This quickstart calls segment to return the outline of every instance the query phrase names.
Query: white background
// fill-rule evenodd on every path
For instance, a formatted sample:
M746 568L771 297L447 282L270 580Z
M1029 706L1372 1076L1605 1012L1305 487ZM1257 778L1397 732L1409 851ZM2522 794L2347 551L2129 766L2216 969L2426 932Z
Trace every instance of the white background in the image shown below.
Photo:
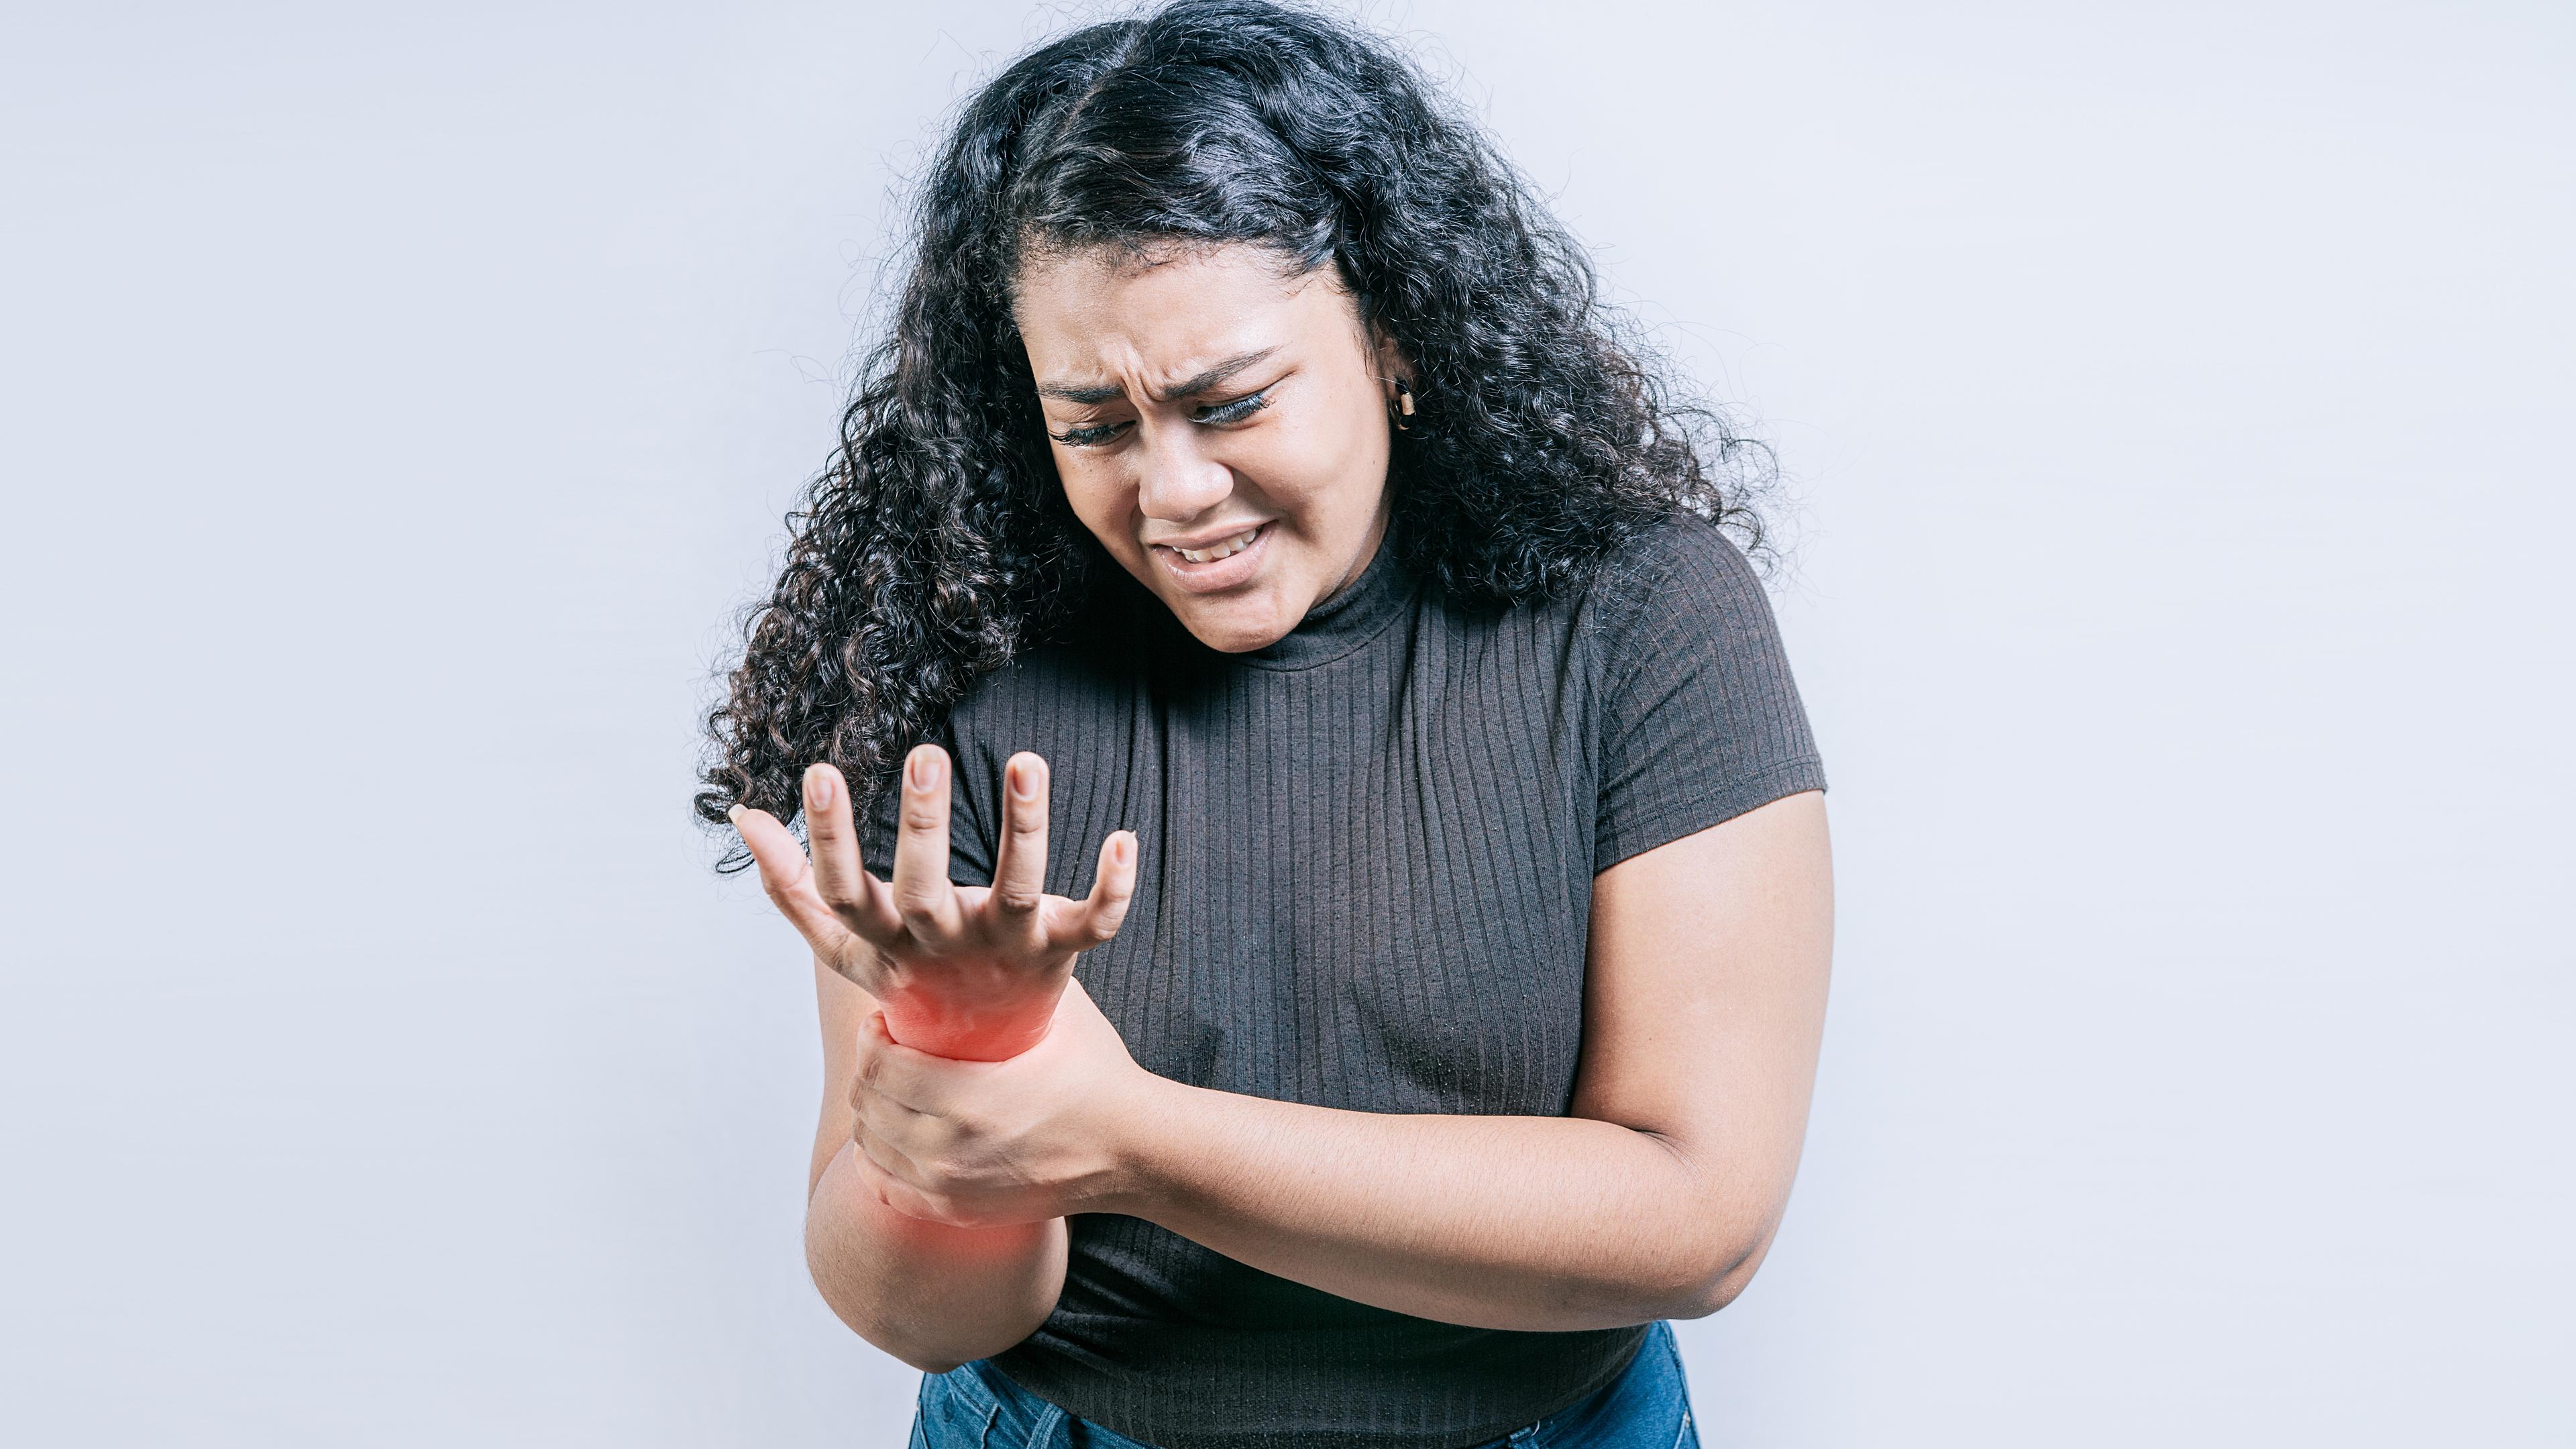
M1743 1446L2569 1443L2571 1133L2571 384L2576 384L2576 12L2560 5L1418 4L1371 11L1423 44L1678 356L1779 447L1791 483L1776 600L1833 781L1842 939L1808 1157L1777 1251L1741 1302L1680 1328L1706 1443ZM899 1445L918 1376L843 1330L806 1281L797 1227L820 1068L802 949L687 815L698 710L831 430L897 185L959 97L1064 16L1012 3L925 6L23 7L0 50L0 798L10 807L0 879L0 1435L24 1445Z

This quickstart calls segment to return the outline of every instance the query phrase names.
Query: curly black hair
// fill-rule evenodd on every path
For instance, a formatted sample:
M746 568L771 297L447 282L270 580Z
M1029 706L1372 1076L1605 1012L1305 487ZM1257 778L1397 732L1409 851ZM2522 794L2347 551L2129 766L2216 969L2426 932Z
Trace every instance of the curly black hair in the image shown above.
M887 333L869 349L832 458L787 522L791 537L777 585L746 621L747 650L705 723L714 746L694 808L719 824L736 802L795 819L802 768L819 759L842 769L864 809L968 686L1075 617L1110 559L1064 500L1010 301L1021 258L1041 250L1256 244L1294 273L1332 265L1368 327L1393 337L1414 367L1420 412L1391 438L1392 540L1405 564L1464 607L1502 608L1575 589L1637 529L1684 509L1717 523L1758 556L1764 539L1752 502L1773 475L1769 451L1703 404L1600 298L1591 262L1479 128L1386 39L1349 20L1266 0L1172 0L1136 17L1083 26L1021 57L966 100L911 201L906 274ZM716 868L739 871L750 859L738 844Z

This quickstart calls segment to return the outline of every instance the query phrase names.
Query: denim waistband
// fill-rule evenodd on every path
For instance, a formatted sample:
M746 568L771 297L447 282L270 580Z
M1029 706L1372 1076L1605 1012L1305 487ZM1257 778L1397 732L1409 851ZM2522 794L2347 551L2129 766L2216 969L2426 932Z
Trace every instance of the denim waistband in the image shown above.
M1696 1449L1697 1441L1680 1357L1670 1323L1658 1320L1621 1374L1606 1386L1544 1418L1477 1445L1473 1449ZM1028 1391L986 1360L977 1360L940 1375L924 1375L909 1449L1157 1449L1076 1415Z

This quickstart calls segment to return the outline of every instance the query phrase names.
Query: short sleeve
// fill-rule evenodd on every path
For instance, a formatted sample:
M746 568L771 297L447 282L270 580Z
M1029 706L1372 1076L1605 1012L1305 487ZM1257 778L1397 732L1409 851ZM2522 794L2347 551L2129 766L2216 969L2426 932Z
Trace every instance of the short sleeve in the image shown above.
M950 879L959 885L989 885L992 878L992 832L976 780L972 757L959 748L953 718L931 734L930 742L943 746L951 759ZM872 802L868 820L861 830L861 853L865 867L883 879L890 876L898 832L901 786L899 777L890 779Z
M1741 550L1711 523L1687 514L1644 535L1602 577L1603 647L1598 708L1598 804L1595 828L1595 871L1791 794L1825 788L1823 769L1767 597Z

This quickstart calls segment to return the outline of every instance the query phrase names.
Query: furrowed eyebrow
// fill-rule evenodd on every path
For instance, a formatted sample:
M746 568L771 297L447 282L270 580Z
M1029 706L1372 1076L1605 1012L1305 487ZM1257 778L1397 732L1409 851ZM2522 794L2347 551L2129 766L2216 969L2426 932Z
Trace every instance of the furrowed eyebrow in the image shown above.
M1155 400L1169 402L1197 395L1217 386L1238 372L1272 355L1278 349L1274 346L1226 359L1206 371L1162 391ZM1084 405L1103 403L1123 396L1123 388L1117 385L1087 387L1061 383L1040 383L1036 390L1042 395Z

